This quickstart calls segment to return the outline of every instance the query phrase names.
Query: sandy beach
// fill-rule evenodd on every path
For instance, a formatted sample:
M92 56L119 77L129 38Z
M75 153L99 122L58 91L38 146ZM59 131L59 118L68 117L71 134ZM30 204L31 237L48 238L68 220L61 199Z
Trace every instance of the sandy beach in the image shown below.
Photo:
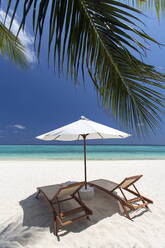
M0 197L1 201L0 208L0 248L13 248L17 247L38 248L43 248L47 247L52 248L56 247L65 248L123 248L165 248L165 189L164 170L165 160L113 161L88 161L87 165L88 171L88 180L103 178L118 182L124 178L132 175L144 174L137 184L139 190L146 196L155 202L149 205L151 211L138 211L137 216L131 221L121 215L116 201L102 192L96 190L94 198L85 202L93 211L90 221L83 220L67 227L64 233L62 231L60 243L52 232L52 219L51 212L45 202L41 199L37 200L35 197L36 187L52 184L62 183L68 181L82 181L84 173L83 170L83 161L0 161Z

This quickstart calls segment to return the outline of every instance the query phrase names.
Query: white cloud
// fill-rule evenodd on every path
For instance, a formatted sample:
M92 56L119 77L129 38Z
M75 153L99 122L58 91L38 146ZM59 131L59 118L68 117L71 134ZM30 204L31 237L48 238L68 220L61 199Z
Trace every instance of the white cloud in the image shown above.
M24 130L22 129L26 129L26 127L22 125L18 124L13 125L14 128L20 129Z
M26 129L26 127L20 124L15 124L13 125L9 125L5 127L7 128L11 128L14 129L12 128L19 130L17 129L22 130ZM13 132L18 132L16 130Z
M21 30L18 36L21 42L24 46L26 50L25 52L27 59L29 63L35 63L37 59L36 58L34 51L33 45L34 43L34 39L30 34L25 31ZM19 23L15 18L14 20L11 29L12 33L16 35L19 28ZM3 22L5 18L5 12L2 10L0 10L0 21ZM5 26L8 27L9 27L11 18L10 16L7 16Z

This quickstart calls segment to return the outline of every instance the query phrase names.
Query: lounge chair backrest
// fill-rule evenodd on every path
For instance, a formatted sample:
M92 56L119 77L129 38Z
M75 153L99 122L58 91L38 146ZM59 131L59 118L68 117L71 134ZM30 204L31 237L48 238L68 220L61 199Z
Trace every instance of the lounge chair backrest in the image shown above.
M138 176L134 176L126 178L117 186L124 189L129 187L129 186L133 184L143 176L141 175L136 175Z
M81 183L76 183L61 187L59 191L56 196L58 197L62 197L68 195L72 195L76 192L86 183L83 182L79 182Z

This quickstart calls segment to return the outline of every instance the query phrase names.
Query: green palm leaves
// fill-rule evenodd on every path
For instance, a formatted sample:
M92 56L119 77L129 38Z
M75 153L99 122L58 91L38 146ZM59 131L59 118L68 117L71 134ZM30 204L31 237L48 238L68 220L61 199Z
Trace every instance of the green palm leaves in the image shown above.
M76 82L80 73L84 79L87 70L99 96L104 106L111 109L115 117L120 120L131 129L135 128L139 132L146 127L154 128L157 124L159 120L158 112L163 106L164 97L159 92L159 88L165 88L162 84L165 78L164 75L156 71L154 67L146 64L133 55L133 51L139 54L146 49L144 45L140 40L150 41L156 43L158 43L141 30L136 23L140 23L140 19L136 18L136 14L140 14L140 11L114 0L39 0L24 0L22 21L20 27L24 27L29 10L33 8L33 26L38 46L38 53L39 55L44 28L49 29L48 42L48 56L53 55L55 64L58 64L59 71L63 70L63 65L67 66L67 71ZM15 1L10 0L8 3L7 14L11 6L11 3L14 2L13 20L18 7L19 0Z
M142 10L148 10L154 12L156 12L157 18L160 19L161 15L165 13L165 0L135 0L137 1L131 0L126 1L131 5Z
M7 56L15 63L22 67L26 67L27 65L27 61L25 53L25 50L23 46L19 40L19 39L14 36L14 34L5 27L1 21L0 23L0 54L3 56Z

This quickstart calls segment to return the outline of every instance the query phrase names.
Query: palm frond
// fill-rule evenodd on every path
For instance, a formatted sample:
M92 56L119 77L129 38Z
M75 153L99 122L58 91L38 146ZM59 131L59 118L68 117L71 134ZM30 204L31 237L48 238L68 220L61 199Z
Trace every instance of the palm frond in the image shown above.
M160 20L161 16L164 16L165 12L165 0L135 0L137 1L131 0L122 0L126 3L134 7L135 8L141 9L143 12L143 10L147 10L153 12L155 12L158 19Z
M0 22L0 55L9 57L13 62L22 67L27 67L28 63L26 58L25 49L24 47L16 36L9 30L8 30L2 22Z
M67 71L76 82L81 72L85 81L85 71L87 70L104 106L111 109L115 117L121 121L131 129L136 129L139 133L147 127L154 129L157 125L159 121L159 112L164 106L164 96L159 93L159 89L164 87L165 75L160 73L152 66L145 64L142 60L138 59L138 54L142 55L146 51L145 42L153 42L158 45L158 42L149 36L140 28L141 22L136 16L142 14L139 10L115 0L39 0L30 0L28 1L24 0L23 16L20 28L24 28L29 10L33 7L33 26L36 38L36 43L38 46L38 56L40 53L41 44L45 21L46 19L46 29L49 28L48 47L48 57L53 53L55 65L57 62L59 71L63 70L63 66L67 64ZM19 0L14 0L14 6L13 19L16 12ZM133 55L133 51L137 53L137 58ZM10 9L10 0L7 11Z

